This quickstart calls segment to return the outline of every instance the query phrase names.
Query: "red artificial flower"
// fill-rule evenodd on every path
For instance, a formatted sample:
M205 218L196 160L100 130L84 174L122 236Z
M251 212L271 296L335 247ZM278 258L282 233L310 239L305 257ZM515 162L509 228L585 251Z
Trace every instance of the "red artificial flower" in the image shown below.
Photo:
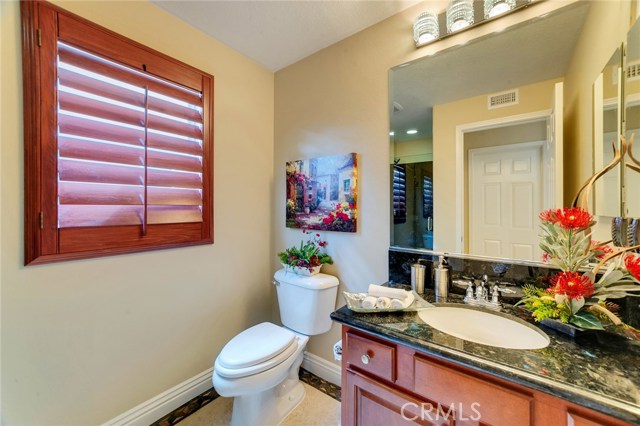
M560 211L559 209L550 209L543 211L539 214L539 218L544 222L555 223L557 223L557 217Z
M588 277L577 272L560 272L551 279L552 286L548 291L553 294L564 295L571 299L578 299L581 297L588 298L595 290L593 282Z
M591 247L591 249L597 253L596 256L598 259L602 259L609 254L613 253L613 249L608 245L595 240L592 240Z
M566 207L556 212L556 222L562 227L566 229L583 229L588 227L593 221L593 216L586 211L578 207L566 208Z
M632 254L628 254L624 260L625 266L629 272L636 280L640 281L640 257Z

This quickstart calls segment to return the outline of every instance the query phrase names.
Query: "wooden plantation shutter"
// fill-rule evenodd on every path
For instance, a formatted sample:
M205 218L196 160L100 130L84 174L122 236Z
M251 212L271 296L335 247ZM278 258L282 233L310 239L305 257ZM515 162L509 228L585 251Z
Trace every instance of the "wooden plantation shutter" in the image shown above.
M212 77L136 43L45 3L37 2L30 7L24 2L23 6L23 25L31 23L35 32L41 32L42 46L31 46L30 66L36 68L34 86L40 86L39 103L27 106L27 86L25 92L25 119L35 111L43 124L33 135L46 167L39 164L26 149L26 165L30 172L37 171L42 177L38 185L27 186L28 196L27 209L32 205L39 207L40 229L27 229L24 236L37 247L26 247L26 263L38 263L212 242ZM26 212L26 226L33 226L33 212ZM53 77L43 72L46 67L53 71Z
M202 117L201 94L157 79L58 41L58 198L59 202L58 219L60 228L87 226L142 225L144 231L147 224L193 222L202 222Z
M406 169L405 165L393 165L393 212L394 224L406 223Z
M433 181L431 177L425 176L423 178L423 218L433 217Z

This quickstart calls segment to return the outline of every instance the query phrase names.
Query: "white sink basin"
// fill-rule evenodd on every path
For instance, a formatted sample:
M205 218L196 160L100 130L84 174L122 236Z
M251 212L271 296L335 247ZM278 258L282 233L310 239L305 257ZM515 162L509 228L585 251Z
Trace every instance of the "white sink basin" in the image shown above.
M430 326L440 331L465 340L490 346L513 349L539 349L548 346L550 341L548 336L541 330L515 317L508 317L503 314L493 313L461 305L454 306L438 306L419 311L417 316Z

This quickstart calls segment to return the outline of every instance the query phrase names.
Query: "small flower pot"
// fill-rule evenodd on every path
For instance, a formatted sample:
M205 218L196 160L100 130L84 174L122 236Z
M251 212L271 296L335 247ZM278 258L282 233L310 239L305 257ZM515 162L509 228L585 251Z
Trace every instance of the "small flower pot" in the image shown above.
M298 275L305 276L311 276L315 275L319 273L322 265L310 268L293 266L289 265L285 265L283 264L284 267L287 272L292 272Z

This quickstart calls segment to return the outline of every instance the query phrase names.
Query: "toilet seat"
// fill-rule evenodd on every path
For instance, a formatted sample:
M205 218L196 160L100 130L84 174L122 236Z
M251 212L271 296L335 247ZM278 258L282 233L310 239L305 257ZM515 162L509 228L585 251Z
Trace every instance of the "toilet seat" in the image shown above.
M295 332L271 323L265 322L252 327L240 333L225 345L215 362L215 369L220 376L230 378L239 378L262 372L283 362L296 352L298 346Z

